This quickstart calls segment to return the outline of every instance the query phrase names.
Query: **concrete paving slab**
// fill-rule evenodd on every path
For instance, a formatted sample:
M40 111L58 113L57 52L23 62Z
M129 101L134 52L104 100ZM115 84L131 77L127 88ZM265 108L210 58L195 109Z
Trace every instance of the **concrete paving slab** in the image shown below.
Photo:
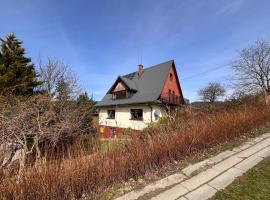
M217 190L213 188L206 184L201 187L191 192L184 196L189 200L206 200L214 195L217 191Z
M209 159L205 159L207 160L204 160L195 164L187 166L187 167L182 170L182 171L185 175L189 176L196 171L200 170L201 169L202 169L208 165L212 163Z
M246 172L248 170L253 167L261 161L264 159L261 157L259 157L255 155L254 155L252 156L251 156L248 158L244 160L235 166L235 168L242 170Z
M265 139L270 137L268 134L264 134L256 137L257 138Z
M233 157L228 158L225 160L224 160L221 162L213 166L212 168L220 171L221 172L225 172L223 171L227 170L232 167L238 163L242 161L242 158L240 158L236 156L231 156Z
M230 168L227 172L235 176L236 177L243 175L244 171L233 167L234 168Z
M253 140L251 141L247 141L246 144L250 144L253 145L257 144L257 142Z
M236 153L233 151L227 150L215 156L210 158L197 163L192 165L190 165L182 170L182 171L185 175L189 176L193 173L209 165L212 165L217 163L229 157ZM240 152L240 149L239 150Z
M221 174L221 172L217 170L210 168L203 172L181 183L181 184L189 190L193 190L207 182L215 177L220 174Z
M262 135L258 137L270 137L270 132L269 133L265 133Z
M255 154L257 155L255 156L263 157L261 158L265 158L269 156L270 156L270 147L267 147L265 148L259 152Z
M231 168L230 170L220 175L207 184L214 188L218 190L221 190L225 188L234 181L236 177L240 176L243 172L241 170L237 169L235 169Z
M188 189L184 187L180 184L177 185L170 189L160 194L155 197L152 198L152 200L174 200L180 197L188 192Z
M267 140L264 140L261 142L247 149L242 151L243 152L238 153L237 156L241 158L245 158L251 156L253 154L254 154L260 150L270 145L270 139L265 139Z
M250 147L251 146L253 145L249 144L246 143L238 148L242 149L240 150L244 150Z
M140 197L148 193L152 192L156 190L165 188L178 183L182 181L187 177L181 173L176 173L165 178L148 185L143 188L139 190L135 190L128 193L116 199L117 200L135 200Z
M184 197L180 197L180 198L176 200L188 200L188 199Z
M231 150L234 151L236 153L241 152L239 151L243 151L238 147L236 147Z
M233 151L228 150L226 151L225 151L209 159L209 160L213 162L214 164L219 162L225 159L234 154L236 153Z
M252 140L255 141L257 143L263 140L265 138L257 137Z

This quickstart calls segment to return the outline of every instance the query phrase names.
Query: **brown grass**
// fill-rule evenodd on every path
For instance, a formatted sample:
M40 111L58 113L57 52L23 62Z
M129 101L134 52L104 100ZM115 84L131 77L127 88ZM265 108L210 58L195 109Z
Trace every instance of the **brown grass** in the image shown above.
M46 162L42 161L35 166L28 169L22 179L17 183L15 179L9 178L3 178L0 184L0 193L3 199L76 199L83 197L86 195L90 198L112 186L132 178L136 179L150 171L156 170L161 168L176 160L181 160L219 144L233 140L243 135L268 122L269 118L269 112L260 105L243 105L220 109L203 113L186 110L175 113L172 117L164 119L158 124L144 131L141 137L134 139L128 144L124 145L120 148L115 148L104 151L100 151L88 156L82 155L75 158L66 159L61 161Z

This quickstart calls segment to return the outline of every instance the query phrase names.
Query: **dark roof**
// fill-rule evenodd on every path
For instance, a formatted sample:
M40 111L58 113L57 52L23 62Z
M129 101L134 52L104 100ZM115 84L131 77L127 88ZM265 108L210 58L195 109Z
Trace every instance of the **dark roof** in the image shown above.
M142 74L140 78L138 77L138 73L136 72L121 76L118 77L113 85L114 86L116 82L120 79L132 90L136 91L131 98L112 100L112 94L110 94L111 88L110 89L100 102L95 105L98 107L104 106L119 105L127 104L144 103L148 103L159 102L158 99L161 94L171 67L174 62L175 61L172 60L144 69Z
M132 80L123 76L118 76L118 77L112 86L107 93L107 94L110 93L111 93L111 92L114 88L120 79L123 83L124 81L124 83L130 90L137 91L137 88L135 82Z

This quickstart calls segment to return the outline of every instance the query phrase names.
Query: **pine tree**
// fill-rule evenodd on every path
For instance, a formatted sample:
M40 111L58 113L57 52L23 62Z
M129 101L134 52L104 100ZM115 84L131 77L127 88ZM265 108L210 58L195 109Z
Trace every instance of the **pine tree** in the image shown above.
M34 66L31 62L31 58L25 57L25 50L22 46L22 41L21 41L15 37L14 33L9 34L5 40L1 39L0 56L0 94L4 95L9 93L17 95L32 95L34 92L34 88L41 84L41 82L37 80L37 74L35 71Z
M89 97L87 93L87 92L80 94L78 98L77 99L78 110L79 110L82 116L84 116L84 121L83 126L86 127L90 126L91 124L92 119L92 114L95 113L95 106L94 106L96 102L93 100L93 96Z
M85 93L80 94L78 98L77 97L77 101L78 105L82 105L87 103L91 100L90 99L87 92L83 92Z
M57 82L56 87L56 91L57 95L56 97L59 101L63 102L71 99L70 98L71 91L69 87L69 85L62 76L61 76Z

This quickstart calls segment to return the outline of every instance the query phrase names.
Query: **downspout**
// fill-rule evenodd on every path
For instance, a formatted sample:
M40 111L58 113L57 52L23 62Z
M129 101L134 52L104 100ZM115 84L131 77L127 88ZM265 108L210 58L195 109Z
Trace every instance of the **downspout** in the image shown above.
M117 114L116 109L117 111L117 105L115 105L115 121L116 127L118 127L117 118Z
M153 120L153 116L152 118L153 112L152 114L153 108L150 103L149 105L151 113L151 118L150 119L152 124Z

